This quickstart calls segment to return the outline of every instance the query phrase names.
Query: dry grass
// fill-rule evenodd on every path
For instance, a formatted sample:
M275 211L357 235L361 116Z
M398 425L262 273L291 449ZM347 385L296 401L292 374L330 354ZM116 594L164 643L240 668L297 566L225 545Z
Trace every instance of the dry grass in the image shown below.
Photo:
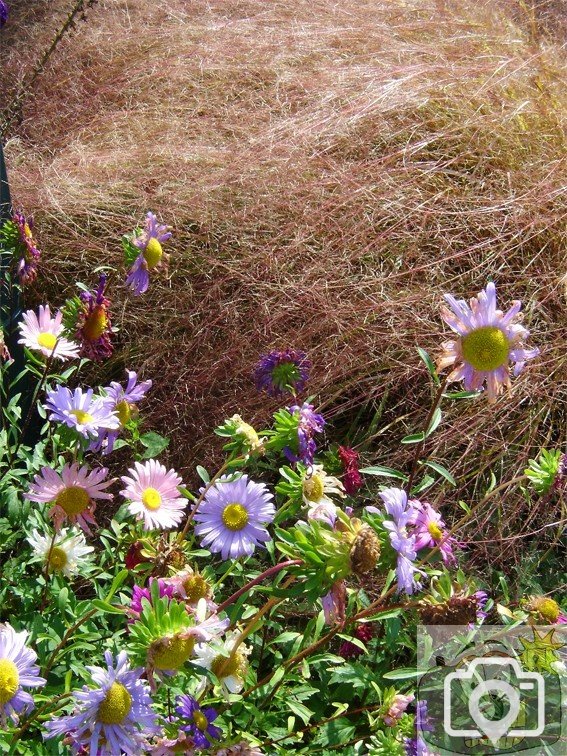
M24 118L7 143L13 194L41 223L49 279L69 286L79 270L84 279L93 265L121 260L117 237L153 209L176 228L171 279L123 307L124 291L116 292L115 321L122 329L121 350L109 368L118 374L126 362L158 380L149 406L151 423L174 436L169 461L187 470L211 459L211 426L235 411L260 422L274 405L257 399L249 376L259 353L272 347L290 345L307 350L314 362L313 392L327 399L326 410L345 429L361 405L369 418L383 398L382 432L363 445L369 460L406 465L411 450L398 451L399 438L423 422L430 389L414 348L419 344L435 353L443 331L437 312L443 290L469 297L494 278L504 305L522 297L534 342L542 346L542 357L516 383L513 393L490 410L482 401L450 407L432 452L466 482L451 501L478 493L469 481L495 457L497 476L517 474L541 444L566 444L565 294L561 280L566 271L565 121L567 93L558 3L542 4L536 15L525 3L400 0L298 0L294 2L250 0L109 0L100 2L55 55L24 110ZM500 513L476 524L488 540L515 534L531 508L515 488L493 503ZM8 92L14 90L36 32L50 38L40 13L25 40L7 36ZM13 22L26 3L13 2ZM43 3L64 12L70 3ZM559 513L547 511L544 518L551 523Z

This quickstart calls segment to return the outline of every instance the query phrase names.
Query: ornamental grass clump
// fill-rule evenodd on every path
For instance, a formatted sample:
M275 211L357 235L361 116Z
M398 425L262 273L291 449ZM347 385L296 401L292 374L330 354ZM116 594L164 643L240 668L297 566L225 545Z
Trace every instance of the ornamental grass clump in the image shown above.
M402 451L365 467L366 443L344 438L322 396L303 396L306 365L316 374L317 362L290 348L271 361L281 390L268 392L283 402L263 428L232 413L210 433L222 460L217 468L172 465L169 437L148 426L146 410L162 376L143 376L138 365L113 364L107 305L121 271L108 271L93 294L63 303L54 318L50 304L19 314L7 310L15 296L2 301L4 322L15 320L21 369L15 372L12 357L0 363L0 544L0 718L0 750L15 753L67 752L100 756L186 753L251 753L275 755L335 750L338 741L353 753L425 753L430 718L415 682L417 627L458 626L467 634L510 625L556 632L566 623L565 598L551 576L516 577L474 563L477 543L467 535L469 522L497 520L506 501L494 498L517 480L517 471L495 464L477 474L478 495L466 502L455 494L457 482L439 454L430 457L431 439L448 421L445 407L470 401L479 413L492 411L515 363L530 380L530 362L537 364L537 347L526 348L527 328L516 323L517 303L505 315L497 309L492 284L468 304L449 298L454 313L443 317L459 334L437 364L453 371L444 381L426 350L417 350L429 373L430 405L422 407L421 429L399 439L401 448L414 448L410 462ZM554 506L563 494L563 458L557 450L542 449L518 480L533 506ZM130 306L144 306L146 274L156 268L165 228L150 212L145 231L130 238L142 259L124 273L139 295ZM20 248L3 246L11 295L23 293L18 273ZM551 638L544 660L547 669L560 662L559 645ZM397 422L385 417L382 432L397 433ZM447 383L463 379L466 391L450 391ZM267 385L256 376L259 400ZM560 558L547 548L541 560ZM374 418L368 434L381 433ZM529 663L543 664L532 652Z

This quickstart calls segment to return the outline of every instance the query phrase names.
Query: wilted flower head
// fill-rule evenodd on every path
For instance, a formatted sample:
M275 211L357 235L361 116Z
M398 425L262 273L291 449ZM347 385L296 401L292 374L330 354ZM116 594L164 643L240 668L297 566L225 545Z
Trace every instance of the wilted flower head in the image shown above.
M5 342L4 333L0 328L0 362L7 361L11 360L11 356Z
M541 596L531 595L525 605L528 612L539 622L547 624L567 624L567 617L562 611L560 606L555 600L548 596Z
M89 471L87 466L79 467L76 462L71 465L65 464L60 474L48 466L43 467L40 474L36 475L29 491L26 496L29 500L42 503L49 503L54 505L48 514L53 518L55 528L58 533L64 521L78 524L85 532L90 533L89 524L96 524L94 517L95 499L104 500L109 500L113 499L112 494L103 491L115 481L105 479L109 470L105 468Z
M343 622L345 618L346 604L347 595L344 580L337 580L333 585L331 589L321 600L325 620L326 624L331 625Z
M182 485L182 480L174 470L169 470L156 460L148 460L143 464L135 461L134 468L128 470L131 477L122 476L121 480L126 484L126 488L121 491L121 495L130 501L128 509L138 520L143 519L145 529L150 530L154 528L169 529L179 524L182 519L187 502L179 493L178 487Z
M322 432L325 425L325 421L322 415L314 412L314 406L305 401L301 406L297 405L289 407L289 412L298 419L297 438L297 443L298 449L297 454L289 448L284 450L288 459L293 462L301 461L308 466L312 465L314 461L314 457L317 447L313 437L315 433Z
M78 532L74 533L65 528L60 531L59 536L53 539L49 536L41 535L37 529L33 530L31 536L27 539L34 551L35 555L46 561L49 572L62 572L65 576L69 577L75 574L84 566L86 555L94 551L93 546L87 546L83 533Z
M470 308L464 300L458 300L448 294L444 297L450 308L442 307L442 318L459 337L443 343L444 353L438 361L438 371L450 366L454 368L447 379L451 382L463 380L465 389L469 391L479 390L486 383L488 399L493 403L502 389L511 385L509 372L512 365L515 377L523 370L526 361L535 358L539 353L538 348L528 349L522 345L530 332L518 323L518 314L521 308L521 302L516 300L506 314L496 308L496 286L491 281L484 290L470 300Z
M256 547L272 539L265 526L274 520L275 508L272 502L273 497L264 484L249 480L248 475L243 475L235 480L231 480L226 476L222 476L206 493L194 517L196 523L195 534L201 537L201 546L215 553L220 552L223 560L230 558L234 559L252 554Z
M117 429L119 425L119 420L113 409L113 402L105 397L99 397L93 396L93 390L89 388L85 392L79 387L72 391L59 383L55 389L47 390L45 408L51 412L49 420L60 422L75 430L86 438L92 438L97 436L101 429Z
M181 571L171 577L165 579L165 582L172 587L173 595L185 599L190 606L196 606L201 599L205 599L210 610L216 608L211 600L212 594L212 585L204 576L190 567L186 567Z
M359 471L359 454L354 449L346 447L338 446L338 454L343 466L344 471L343 482L346 493L353 497L364 484L363 479Z
M108 277L104 274L100 274L99 284L95 293L81 291L80 298L82 306L78 314L76 337L81 345L80 355L95 361L101 361L109 358L113 352L111 340L112 330L109 310L110 300L104 295Z
M4 726L8 717L17 723L19 714L27 712L34 708L33 697L21 687L36 687L45 685L46 680L38 676L39 668L35 663L38 655L25 645L28 635L27 631L16 632L10 624L0 624L0 722Z
M49 305L39 305L39 316L31 309L22 314L22 322L18 323L21 336L18 342L34 351L40 352L44 356L64 360L77 357L79 353L79 348L75 343L68 340L62 336L64 328L62 321L62 311L58 311L52 319Z
M309 377L311 364L304 352L292 349L273 351L261 357L256 367L254 376L257 390L265 390L270 396L280 396L291 393L295 396L304 389Z
M141 251L129 271L126 280L126 285L133 290L134 294L141 295L147 291L149 284L149 271L161 267L166 267L169 256L163 252L162 243L168 240L172 234L167 230L167 226L158 223L155 214L148 212L146 218L144 232L132 241Z
M70 734L74 742L89 747L89 753L99 756L115 756L122 753L133 755L144 752L147 746L147 737L158 732L157 717L152 710L148 684L141 678L143 668L131 670L126 652L122 651L117 655L115 663L111 651L105 651L106 669L94 666L87 666L97 687L91 688L84 686L82 691L73 693L77 704L74 714L54 718L45 724L48 731L43 737L49 738Z
M395 726L404 713L405 713L408 706L416 697L412 694L407 695L401 694L395 694L391 700L390 700L388 708L386 712L383 716L383 720L386 725L391 727Z
M137 411L136 405L145 395L152 385L152 381L148 380L139 382L136 371L127 370L127 384L125 388L118 382L112 381L109 386L104 388L105 394L113 413L117 416L119 424L118 428L100 428L97 437L88 448L92 451L101 451L105 455L112 452L121 429L123 429Z
M238 631L234 631L227 635L224 643L199 643L195 649L196 657L192 663L196 665L211 670L217 677L225 693L237 693L242 689L248 668L247 656L251 653L251 649L238 641L240 635Z
M36 245L33 235L33 217L26 218L24 214L20 212L16 212L13 217L13 221L17 228L18 232L15 253L20 257L17 268L17 272L21 286L34 282L37 276L37 268L41 254ZM7 16L7 7L4 2L0 0L0 26L2 26L3 7L6 18Z

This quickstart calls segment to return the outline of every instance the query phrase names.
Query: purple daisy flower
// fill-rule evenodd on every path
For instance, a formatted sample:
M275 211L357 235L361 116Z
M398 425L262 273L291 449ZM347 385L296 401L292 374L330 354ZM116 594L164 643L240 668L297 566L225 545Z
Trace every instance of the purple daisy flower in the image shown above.
M456 540L448 535L444 522L440 514L433 509L429 503L416 501L415 506L418 511L414 521L415 529L413 533L415 537L415 550L419 551L424 548L430 548L439 547L439 551L445 564L452 565L456 564L456 559L453 553L453 546L458 545Z
M46 391L45 409L51 412L49 420L60 422L75 430L86 438L92 438L97 436L101 428L108 429L119 429L119 419L113 411L113 402L105 397L93 397L93 390L89 388L85 392L80 388L76 388L73 392L65 386L59 385L54 389Z
M106 669L94 666L86 666L98 688L84 686L82 691L75 692L74 697L78 703L74 714L54 718L45 725L49 732L43 735L46 739L63 735L69 736L76 745L88 746L91 756L115 756L123 753L133 756L145 751L147 747L147 737L158 733L160 728L156 726L157 718L151 707L148 683L141 679L143 668L131 670L126 652L119 652L115 663L111 651L105 651Z
M168 256L163 252L162 243L168 240L172 234L167 230L167 226L158 223L155 214L148 212L143 233L132 241L141 251L129 271L126 280L126 285L133 290L134 294L141 295L147 291L149 284L149 271L160 267L166 267Z
M176 711L180 718L190 720L187 724L180 723L179 726L185 731L193 737L194 744L199 748L208 748L211 744L212 740L221 738L222 732L220 728L211 723L219 716L215 709L211 707L201 708L196 699L189 695L179 695L176 700Z
M100 274L98 289L94 293L81 291L80 298L83 304L83 308L79 315L76 336L81 345L80 355L95 361L101 361L109 358L113 352L113 347L111 341L111 323L109 309L110 302L104 295L108 277L104 274Z
M256 547L272 539L264 526L273 521L275 514L275 508L272 502L273 496L264 484L252 482L245 474L235 480L229 480L227 476L222 476L207 492L194 518L197 523L195 527L195 534L202 537L201 546L215 553L220 552L223 560L230 558L235 559L245 555L251 555Z
M24 644L30 634L26 631L16 632L10 624L2 624L0 628L0 722L4 727L8 717L17 723L19 719L18 714L29 712L34 706L33 697L27 692L21 687L37 687L45 685L46 680L38 676L39 668L35 663L38 655Z
M504 386L510 387L510 366L513 365L513 375L519 375L527 361L536 357L540 353L538 348L524 349L523 342L529 335L529 331L518 323L518 315L522 305L516 300L506 314L497 308L495 283L489 282L485 289L470 301L470 306L464 301L447 294L444 297L450 308L442 307L442 318L458 336L457 340L443 342L444 353L438 361L438 371L448 367L454 368L448 378L449 383L463 380L466 391L480 390L486 382L488 401L493 403Z
M289 407L288 410L292 415L298 415L298 419L297 442L298 450L296 455L290 448L284 449L284 453L289 460L293 462L300 461L307 466L311 466L314 461L314 456L317 449L313 436L316 432L322 432L325 425L325 421L322 415L314 412L314 408L312 404L305 402L301 406L297 405Z
M121 429L128 423L136 409L136 404L141 400L152 385L152 380L138 382L138 377L135 371L127 370L128 381L125 389L120 383L112 381L109 387L104 388L105 392L113 411L118 416L119 424L119 429L101 428L96 439L91 444L88 450L97 452L101 450L104 455L112 452Z
M262 356L256 366L254 374L255 385L259 391L264 390L270 395L275 397L290 393L295 396L304 389L309 377L311 363L303 351L289 349L280 351L274 351Z

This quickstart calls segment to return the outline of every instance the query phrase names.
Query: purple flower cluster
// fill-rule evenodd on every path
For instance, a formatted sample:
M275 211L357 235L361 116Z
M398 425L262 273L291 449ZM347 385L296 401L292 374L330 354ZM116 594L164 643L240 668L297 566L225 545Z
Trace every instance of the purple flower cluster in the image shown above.
M37 270L38 264L41 254L35 243L32 232L33 226L33 217L26 218L23 213L15 213L13 217L13 222L17 225L19 234L19 240L18 251L21 256L17 269L17 273L21 285L32 283L37 277ZM8 10L3 0L0 0L0 26L2 26L7 17Z
M316 443L313 437L315 433L324 431L325 421L322 415L314 412L314 408L312 404L305 402L301 406L295 405L288 408L292 415L298 415L297 443L298 449L297 455L292 450L287 447L284 451L286 457L293 462L301 462L310 467L314 462L314 458L317 447Z
M150 588L142 588L138 585L134 585L129 611L132 616L129 622L135 621L141 613L143 608L142 603L142 599L146 599L152 604ZM173 599L174 591L174 585L168 584L163 579L159 578L158 581L160 598L166 596ZM151 577L149 581L150 586L156 578Z
M259 391L265 390L269 395L276 397L291 393L295 396L304 389L309 377L311 363L303 351L291 349L274 351L262 356L256 366L254 375L255 385Z

